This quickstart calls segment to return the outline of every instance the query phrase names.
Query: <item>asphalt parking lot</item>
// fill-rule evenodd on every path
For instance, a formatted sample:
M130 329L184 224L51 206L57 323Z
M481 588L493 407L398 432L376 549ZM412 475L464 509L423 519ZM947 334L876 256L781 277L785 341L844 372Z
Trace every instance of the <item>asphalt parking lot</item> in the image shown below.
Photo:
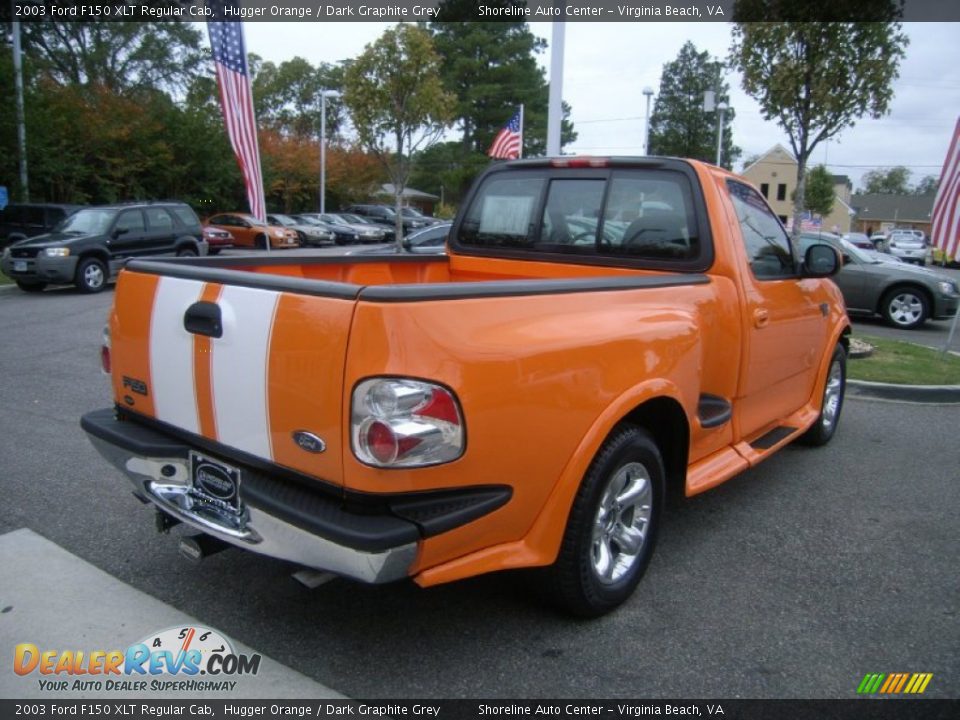
M66 288L28 295L13 289L0 291L0 469L4 502L0 506L0 534L27 527L130 585L346 695L369 698L543 697L852 698L866 672L933 672L926 697L960 698L960 590L956 563L960 552L960 450L957 407L848 400L835 441L823 449L788 448L757 469L669 511L656 555L637 593L622 610L594 622L572 621L541 607L519 576L504 573L422 591L410 582L372 588L337 579L310 592L292 580L287 564L232 550L194 566L177 555L175 538L156 536L151 511L131 498L127 483L91 447L78 425L80 414L110 404L108 382L98 368L99 337L114 291L88 297ZM947 323L934 324L945 335Z

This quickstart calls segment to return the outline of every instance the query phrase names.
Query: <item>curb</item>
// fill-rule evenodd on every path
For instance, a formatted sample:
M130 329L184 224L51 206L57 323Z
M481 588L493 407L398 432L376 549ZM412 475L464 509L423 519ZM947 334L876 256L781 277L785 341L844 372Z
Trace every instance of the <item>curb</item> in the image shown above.
M888 400L892 401L937 404L960 404L960 385L906 385L882 383L856 380L847 380L846 386L848 396L863 398Z

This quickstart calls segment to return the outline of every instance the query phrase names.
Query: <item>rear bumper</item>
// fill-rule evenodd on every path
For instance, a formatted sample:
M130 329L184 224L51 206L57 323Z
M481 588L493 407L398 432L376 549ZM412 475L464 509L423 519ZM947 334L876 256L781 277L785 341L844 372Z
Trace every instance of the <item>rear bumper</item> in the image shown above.
M87 413L80 422L95 448L113 465L124 472L133 485L135 494L185 524L240 548L370 583L384 583L407 577L416 556L420 534L415 523L385 515L361 515L345 511L335 500L311 495L307 508L294 489L286 488L288 498L277 497L276 488L269 487L270 478L244 466L244 480L240 487L243 515L239 520L225 518L208 504L197 502L189 492L191 486L189 448L176 440L135 423L118 421L112 408ZM310 522L294 522L282 508L284 501L310 514Z
M155 427L145 418L118 419L116 409L108 408L84 414L80 424L97 450L131 480L135 494L183 523L240 548L369 583L384 583L408 577L422 540L462 526L492 512L509 502L513 492L509 486L480 486L387 495L362 494L329 487L321 490L318 479L286 477L291 473L256 458L242 457L211 441L165 427ZM222 512L209 502L197 501L191 475L191 451L242 470L239 494L240 512Z

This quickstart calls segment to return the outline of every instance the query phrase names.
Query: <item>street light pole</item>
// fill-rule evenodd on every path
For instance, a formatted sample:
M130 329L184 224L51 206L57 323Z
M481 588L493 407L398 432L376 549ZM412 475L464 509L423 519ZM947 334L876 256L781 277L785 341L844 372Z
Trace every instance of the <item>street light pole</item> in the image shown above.
M320 178L319 205L321 214L325 213L325 177L326 121L326 98L339 98L341 93L334 90L321 90L321 125L320 148Z
M646 98L645 126L644 147L644 154L649 156L650 115L651 99L655 91L650 87L648 86L643 89L642 93Z
M721 166L723 129L724 121L724 113L727 108L727 104L722 102L717 104L718 116L717 146L716 163L717 166Z
M29 202L29 191L27 167L26 142L24 108L23 80L22 75L22 56L20 30L20 21L12 21L13 45L13 56L15 83L18 143L19 153L19 170L21 189L21 201Z

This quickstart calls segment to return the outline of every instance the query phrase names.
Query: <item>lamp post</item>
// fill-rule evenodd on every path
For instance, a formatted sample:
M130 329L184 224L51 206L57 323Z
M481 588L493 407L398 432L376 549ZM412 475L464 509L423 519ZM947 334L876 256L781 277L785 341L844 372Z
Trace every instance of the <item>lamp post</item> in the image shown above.
M321 96L321 125L320 148L320 178L319 205L321 214L325 213L325 164L326 132L326 99L329 98L333 99L341 97L341 93L335 90L322 90L320 94Z
M649 156L650 113L651 99L655 91L651 87L647 86L641 91L646 98L645 126L644 149L644 154Z
M723 102L717 103L718 117L717 145L716 164L717 166L721 166L722 143L723 134L724 113L728 106Z

